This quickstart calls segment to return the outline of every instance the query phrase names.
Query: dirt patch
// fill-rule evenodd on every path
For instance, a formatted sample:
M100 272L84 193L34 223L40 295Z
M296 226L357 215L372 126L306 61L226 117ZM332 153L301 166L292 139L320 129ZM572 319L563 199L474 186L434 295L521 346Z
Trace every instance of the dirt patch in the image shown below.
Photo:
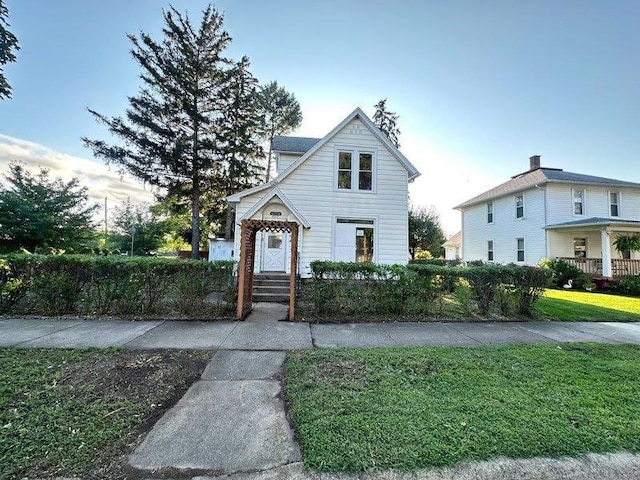
M84 479L121 479L138 478L138 474L128 466L127 460L129 455L164 412L175 404L192 384L199 378L214 352L208 351L152 350L139 351L137 350L115 351L107 356L102 350L99 355L90 355L66 367L57 385L64 388L70 397L82 404L89 404L107 399L133 403L140 407L135 417L134 426L117 442L98 452L92 465L83 472L73 472L41 470L28 472L27 477L50 478L62 476L78 476ZM102 416L116 415L118 408Z

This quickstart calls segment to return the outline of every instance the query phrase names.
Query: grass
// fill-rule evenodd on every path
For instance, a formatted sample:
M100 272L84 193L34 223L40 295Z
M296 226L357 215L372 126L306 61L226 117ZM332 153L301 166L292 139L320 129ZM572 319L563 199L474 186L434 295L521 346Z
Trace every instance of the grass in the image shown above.
M187 388L175 375L188 377L186 384L194 380L191 370L204 368L207 359L191 358L190 353L176 352L166 355L114 350L45 350L0 348L0 466L0 479L31 477L79 476L83 478L121 478L125 475L122 460L136 443L138 435L149 426L150 420L161 413L174 396Z
M640 345L552 344L461 348L315 350L288 354L286 365L286 393L292 419L302 450L305 467L328 472L356 472L390 469L408 470L452 465L464 461L481 460L501 456L516 458L539 456L573 456L589 452L640 451L640 375Z
M640 321L640 298L606 294L568 290L558 290L548 289L534 307L534 315L538 317L547 318L554 320L572 321Z

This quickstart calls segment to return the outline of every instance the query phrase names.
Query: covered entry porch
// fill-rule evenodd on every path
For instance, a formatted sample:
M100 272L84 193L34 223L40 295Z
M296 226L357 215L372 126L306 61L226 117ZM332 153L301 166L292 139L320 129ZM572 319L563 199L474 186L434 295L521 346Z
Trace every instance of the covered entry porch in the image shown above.
M615 245L617 238L624 235L640 235L640 221L628 220L618 220L598 218L590 218L546 227L549 257L562 259L574 265L590 276L610 279L627 277L640 274L640 252L634 251L619 251Z

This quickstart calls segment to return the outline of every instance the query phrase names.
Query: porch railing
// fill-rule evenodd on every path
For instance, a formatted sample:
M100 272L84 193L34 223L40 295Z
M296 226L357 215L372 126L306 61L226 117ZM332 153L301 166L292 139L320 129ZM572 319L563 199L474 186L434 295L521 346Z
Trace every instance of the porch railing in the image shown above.
M636 259L612 259L612 276L615 278L619 278L636 275L640 274L640 260ZM582 270L586 274L592 276L602 276L602 259L598 258L586 258L564 257L557 257L560 259L564 260Z

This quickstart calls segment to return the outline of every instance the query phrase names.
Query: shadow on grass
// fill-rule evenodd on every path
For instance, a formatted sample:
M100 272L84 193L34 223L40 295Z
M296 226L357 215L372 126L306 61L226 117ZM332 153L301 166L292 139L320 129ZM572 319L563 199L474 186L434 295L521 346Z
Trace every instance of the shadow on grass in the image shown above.
M636 312L631 312L609 307L601 306L558 298L551 298L546 296L541 298L536 304L534 308L534 315L540 318L544 318L552 320L571 321L609 321L632 322L640 321L640 311Z

